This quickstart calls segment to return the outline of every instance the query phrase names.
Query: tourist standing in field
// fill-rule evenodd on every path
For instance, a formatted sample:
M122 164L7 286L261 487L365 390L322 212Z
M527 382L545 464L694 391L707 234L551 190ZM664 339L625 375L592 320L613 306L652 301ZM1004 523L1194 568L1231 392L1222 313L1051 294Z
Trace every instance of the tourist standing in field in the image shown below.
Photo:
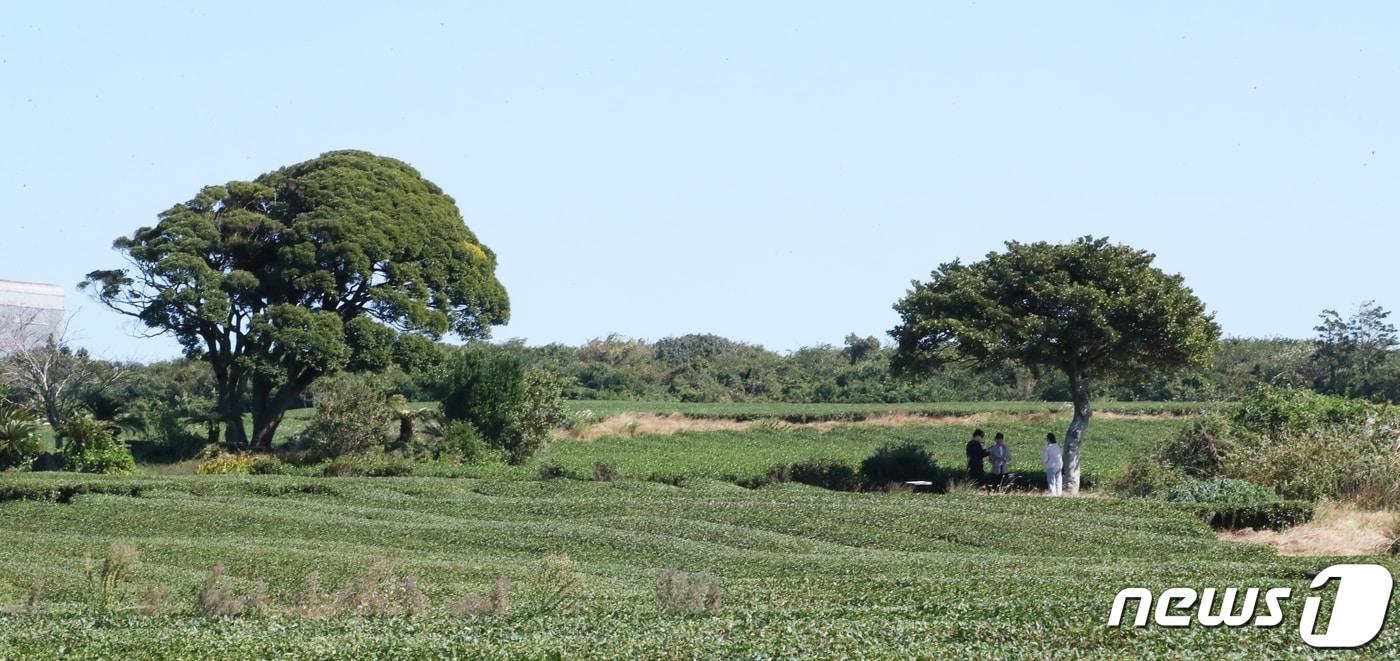
M985 471L984 460L988 455L982 444L984 433L982 429L976 429L971 439L966 446L967 463L969 476L980 484L985 481Z
M994 436L994 444L989 451L989 457L991 461L991 471L993 476L999 480L1004 479L1009 473L1009 466L1011 459L1011 452L1009 448L1005 443L1005 438L1004 434L999 432Z
M1048 489L1051 496L1061 495L1062 472L1063 462L1061 449L1057 443L1054 433L1048 433L1046 437L1047 441L1046 447L1042 454L1041 462L1045 469Z

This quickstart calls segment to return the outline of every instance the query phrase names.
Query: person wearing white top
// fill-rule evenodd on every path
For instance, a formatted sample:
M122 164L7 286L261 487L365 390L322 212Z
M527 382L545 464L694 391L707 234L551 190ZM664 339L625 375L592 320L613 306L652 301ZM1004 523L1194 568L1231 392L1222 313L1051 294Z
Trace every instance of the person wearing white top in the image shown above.
M1061 483L1063 462L1061 450L1053 433L1046 435L1047 445L1042 454L1041 462L1045 469L1048 489L1051 496L1061 496Z

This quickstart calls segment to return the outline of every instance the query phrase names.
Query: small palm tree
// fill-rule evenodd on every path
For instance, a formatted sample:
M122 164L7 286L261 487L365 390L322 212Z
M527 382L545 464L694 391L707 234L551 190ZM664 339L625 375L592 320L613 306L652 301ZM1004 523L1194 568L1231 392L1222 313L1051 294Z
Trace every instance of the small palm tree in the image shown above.
M39 428L37 419L23 408L8 401L0 400L0 469L12 468L26 464L41 452L37 433Z
M399 421L399 429L394 449L406 449L412 441L417 431L416 424L421 419L432 420L436 413L435 409L428 407L423 407L415 409L409 407L406 399L402 394L391 397L390 404L396 417Z

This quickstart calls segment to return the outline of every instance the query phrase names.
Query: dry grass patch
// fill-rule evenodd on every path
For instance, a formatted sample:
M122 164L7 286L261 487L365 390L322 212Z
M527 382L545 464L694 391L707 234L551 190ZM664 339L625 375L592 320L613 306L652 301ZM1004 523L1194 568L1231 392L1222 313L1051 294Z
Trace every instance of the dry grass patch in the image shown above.
M753 423L722 419L702 419L690 418L678 413L663 415L639 413L629 413L612 416L586 426L580 430L564 432L564 435L583 440L594 440L607 436L670 435L680 432L701 431L740 431L748 429Z
M1312 521L1283 531L1253 530L1221 531L1218 535L1223 539L1269 545L1285 556L1342 556L1386 554L1394 543L1400 523L1400 513L1385 511L1365 511L1351 505L1334 503L1319 503Z
M683 414L623 413L594 422L553 431L555 437L590 441L609 436L668 435L684 432L743 431L754 429L814 429L825 433L837 427L855 427L868 426L895 427L919 425L934 426L972 426L989 424L994 421L1013 423L1041 423L1053 420L1060 414L1052 412L1018 413L981 413L966 415L921 414L904 411L873 412L862 420L827 420L811 422L789 422L766 419L745 421L719 418L693 418ZM1169 419L1181 416L1170 413L1133 413L1095 412L1097 418L1120 420L1133 419Z

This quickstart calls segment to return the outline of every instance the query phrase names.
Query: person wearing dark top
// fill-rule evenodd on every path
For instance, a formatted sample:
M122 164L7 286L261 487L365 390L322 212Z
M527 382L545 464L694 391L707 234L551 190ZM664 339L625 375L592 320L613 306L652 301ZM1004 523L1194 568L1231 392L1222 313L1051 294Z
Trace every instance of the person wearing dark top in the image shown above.
M973 434L972 439L967 443L966 448L967 463L969 476L980 484L985 481L985 473L984 460L989 454L982 444L984 433L982 429L976 429Z

